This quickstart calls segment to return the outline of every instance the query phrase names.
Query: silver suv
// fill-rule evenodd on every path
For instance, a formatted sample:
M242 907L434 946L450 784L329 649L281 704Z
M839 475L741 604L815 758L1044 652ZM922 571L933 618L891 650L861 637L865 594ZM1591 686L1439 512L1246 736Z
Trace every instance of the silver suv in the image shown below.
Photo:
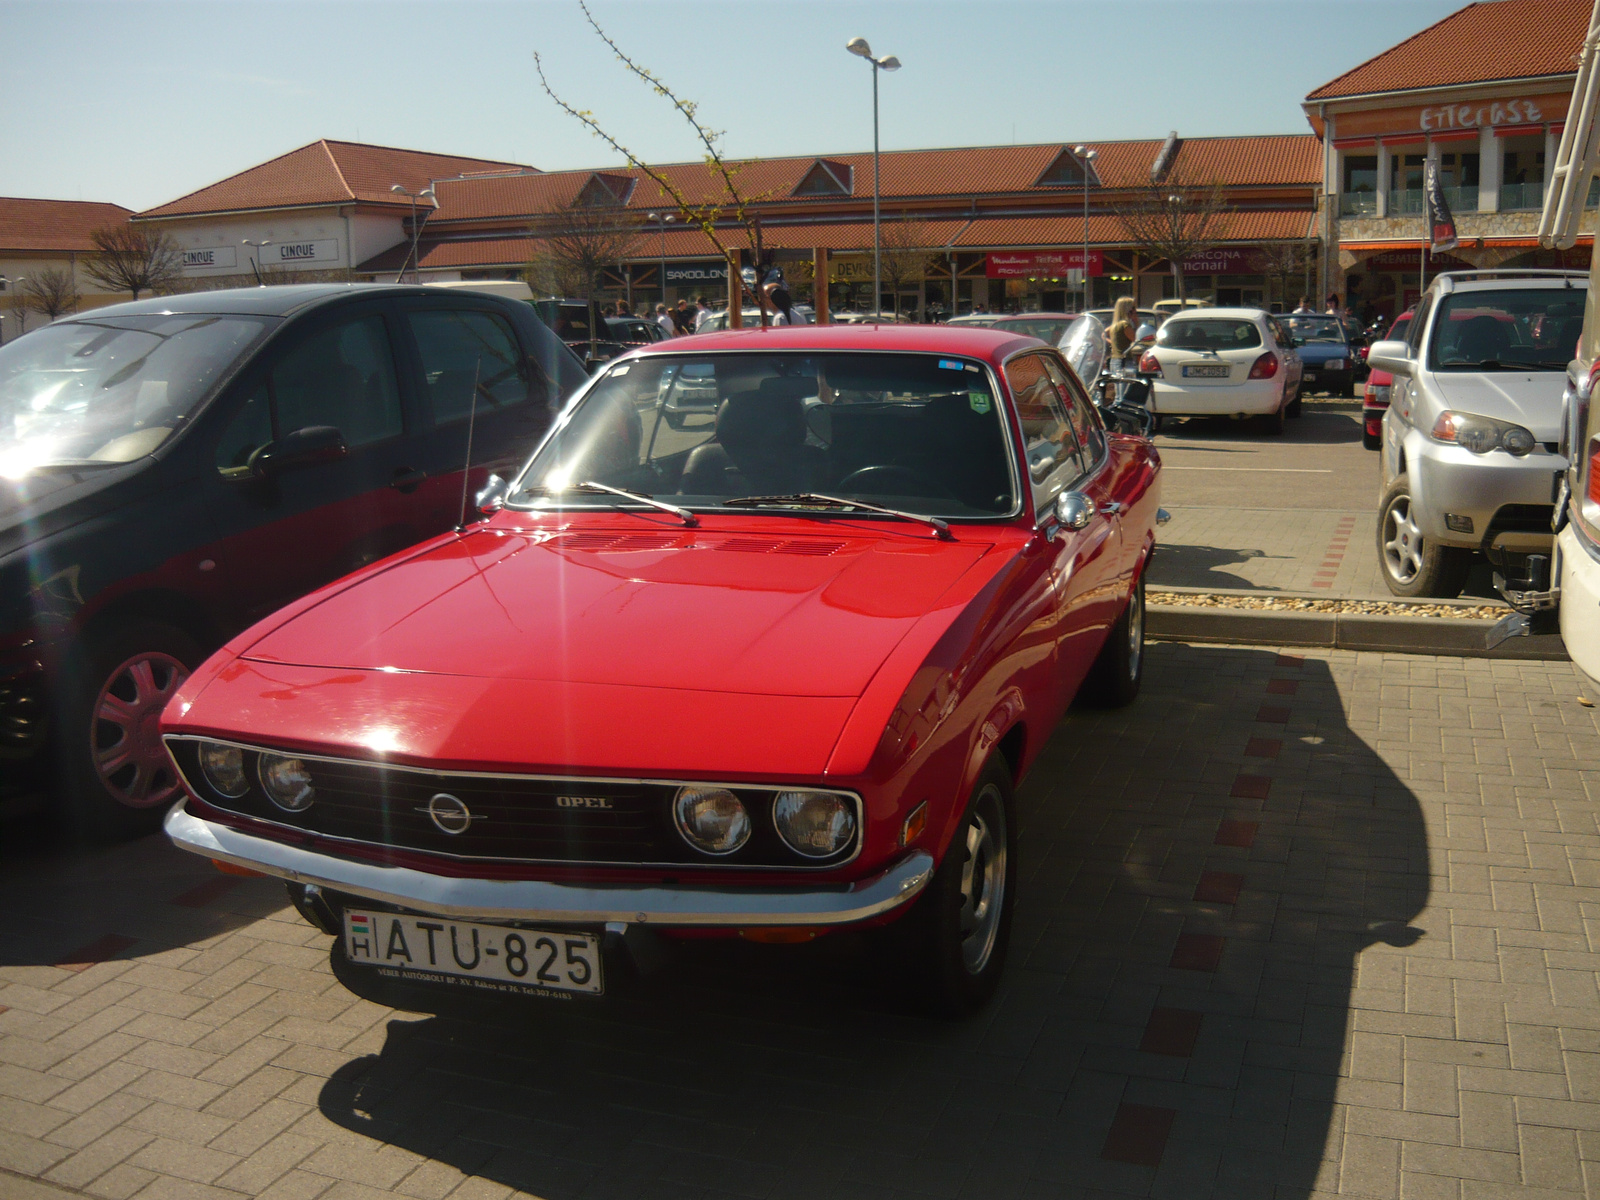
M1516 586L1529 571L1529 556L1549 556L1555 494L1567 465L1559 450L1564 376L1582 329L1587 277L1575 272L1506 270L1448 273L1437 276L1421 300L1405 341L1382 341L1372 346L1368 363L1395 376L1383 434L1383 486L1377 533L1378 556L1388 588L1399 596L1451 598L1460 594L1475 554L1481 553Z

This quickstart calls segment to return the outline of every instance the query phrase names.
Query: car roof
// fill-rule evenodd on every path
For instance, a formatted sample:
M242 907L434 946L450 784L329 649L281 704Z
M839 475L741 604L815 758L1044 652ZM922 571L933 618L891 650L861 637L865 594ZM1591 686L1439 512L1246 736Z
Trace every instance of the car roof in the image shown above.
M459 292L444 291L426 286L358 283L283 285L212 290L155 297L97 308L76 314L67 320L92 319L109 316L178 314L221 314L262 315L286 317L310 308L344 299L386 294L460 298ZM491 293L478 293L481 297L494 298Z
M1538 270L1534 269L1520 270L1511 267L1502 274L1491 271L1444 272L1431 281L1429 290L1446 290L1458 292L1485 290L1504 290L1508 288L1535 289L1585 288L1589 277L1586 271Z
M1168 323L1201 319L1221 318L1250 320L1269 315L1262 309L1250 307L1209 307L1204 309L1188 308L1173 311L1167 318ZM1320 316L1330 314L1314 314Z
M1040 347L1038 339L998 329L964 326L861 323L750 328L696 334L687 347L674 338L636 351L637 355L716 351L733 352L819 350L964 354L998 364L1017 350Z

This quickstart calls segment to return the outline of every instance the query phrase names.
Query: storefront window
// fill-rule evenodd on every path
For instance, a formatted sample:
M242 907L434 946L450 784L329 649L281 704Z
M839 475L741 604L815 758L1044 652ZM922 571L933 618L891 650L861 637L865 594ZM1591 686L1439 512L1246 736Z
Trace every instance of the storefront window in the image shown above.
M1464 153L1448 152L1439 154L1439 173L1447 204L1456 212L1476 209L1478 205L1480 155L1476 152Z
M1389 197L1387 210L1390 216L1414 213L1420 213L1423 209L1423 184L1425 160L1425 153L1397 153L1391 155L1390 164Z
M1346 156L1344 160L1344 170L1340 212L1346 216L1371 215L1376 213L1377 169L1377 159L1375 155Z
M1537 209L1542 206L1545 169L1544 138L1542 134L1531 134L1499 139L1503 158L1500 206L1502 210Z

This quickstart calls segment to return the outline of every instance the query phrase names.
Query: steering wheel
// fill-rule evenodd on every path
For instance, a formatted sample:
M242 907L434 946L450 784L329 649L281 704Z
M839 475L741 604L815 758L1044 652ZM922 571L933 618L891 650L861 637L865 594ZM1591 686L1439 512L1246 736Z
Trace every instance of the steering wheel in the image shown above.
M836 484L836 490L861 492L871 495L894 495L925 496L953 500L960 499L941 483L905 466L890 464L874 464L857 469Z

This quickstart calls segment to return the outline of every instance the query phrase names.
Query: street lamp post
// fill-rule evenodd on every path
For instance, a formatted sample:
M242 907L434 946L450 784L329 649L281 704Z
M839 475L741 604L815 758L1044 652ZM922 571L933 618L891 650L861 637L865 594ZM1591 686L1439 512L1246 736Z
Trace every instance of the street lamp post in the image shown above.
M273 243L269 240L258 242L248 239L242 239L242 245L258 252L251 257L252 270L259 286L265 286L259 267L260 252Z
M675 214L662 214L651 212L646 215L648 220L657 222L660 239L659 246L659 264L660 276L659 281L662 292L662 303L667 304L666 283L665 242L665 228L668 223L673 223L676 219Z
M423 199L431 201L433 209L437 207L434 189L430 186L412 194L403 184L391 184L390 193L403 194L409 199L411 208L412 242L410 261L412 262L413 282L420 284L420 263L418 255L420 228L417 218L417 201ZM404 273L404 266L397 276L396 283L402 282Z
M874 58L868 42L861 37L850 39L846 47L849 52L867 60L872 68L873 92L874 176L873 211L874 254L874 281L873 310L875 314L881 314L881 277L880 190L878 72L899 70L902 64L894 55Z
M1082 269L1083 301L1082 311L1087 311L1090 307L1089 280L1089 192L1092 163L1098 156L1098 152L1083 145L1077 145L1074 150L1081 163L1084 175L1083 210L1083 253L1081 265Z

